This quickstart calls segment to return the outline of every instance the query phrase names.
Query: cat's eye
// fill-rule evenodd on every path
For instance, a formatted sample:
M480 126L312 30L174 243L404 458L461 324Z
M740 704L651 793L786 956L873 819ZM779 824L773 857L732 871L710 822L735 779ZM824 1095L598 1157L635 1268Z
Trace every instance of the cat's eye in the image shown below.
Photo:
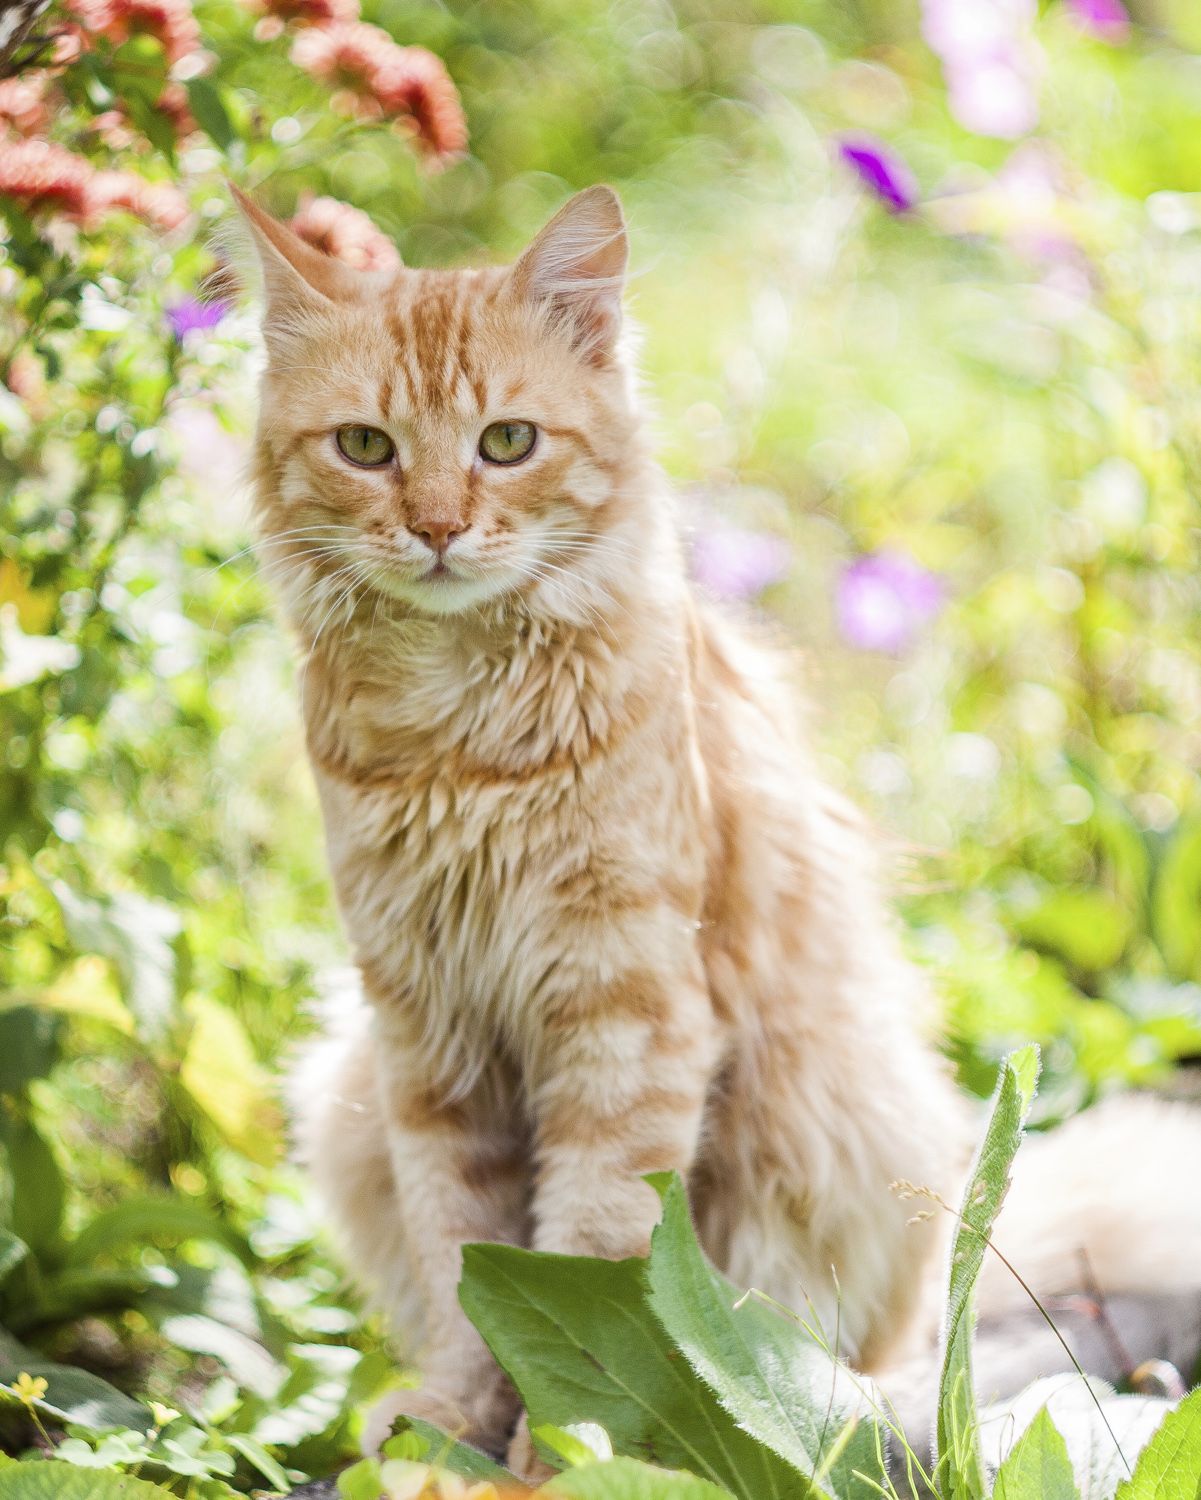
M486 428L480 439L479 450L482 457L490 462L498 464L514 464L526 458L532 452L536 438L536 429L533 424L521 421L500 421L492 424Z
M394 454L394 446L386 434L377 429L365 426L347 425L337 429L336 436L337 445L342 455L353 463L366 467L378 467L390 461Z

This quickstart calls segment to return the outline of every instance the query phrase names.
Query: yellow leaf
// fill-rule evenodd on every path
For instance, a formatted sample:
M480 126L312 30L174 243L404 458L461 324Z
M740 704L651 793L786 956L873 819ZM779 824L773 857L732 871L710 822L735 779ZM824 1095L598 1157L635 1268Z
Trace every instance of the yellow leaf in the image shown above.
M179 1074L184 1087L229 1143L253 1161L270 1166L278 1158L281 1117L273 1096L270 1077L257 1061L244 1030L235 1014L225 1006L201 996L193 996L185 1006L194 1023Z

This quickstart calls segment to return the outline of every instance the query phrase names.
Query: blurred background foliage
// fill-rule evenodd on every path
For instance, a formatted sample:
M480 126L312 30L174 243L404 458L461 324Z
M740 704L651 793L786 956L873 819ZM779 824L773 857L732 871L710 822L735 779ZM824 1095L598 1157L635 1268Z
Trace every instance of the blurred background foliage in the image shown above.
M29 1418L72 1422L81 1463L106 1429L155 1430L154 1454L107 1461L172 1473L198 1496L325 1470L352 1449L358 1403L390 1377L375 1329L359 1321L287 1164L276 1078L318 1008L347 984L295 709L289 648L255 572L243 490L255 362L253 313L205 292L228 173L330 248L363 265L390 255L362 209L413 264L456 264L512 254L571 190L604 179L622 191L635 239L631 298L654 419L704 587L778 619L781 637L800 643L825 770L867 806L896 865L910 942L945 997L950 1043L966 1084L983 1095L1015 1041L1044 1044L1043 1120L1128 1083L1185 1087L1201 1047L1201 571L1194 499L1201 274L1201 14L1186 0L924 0L579 0L365 1L365 32L345 0L75 0L9 27L0 100L0 1026L1 1379L53 1377L0 1410L10 1446L30 1440ZM146 1416L130 1395L184 1410Z

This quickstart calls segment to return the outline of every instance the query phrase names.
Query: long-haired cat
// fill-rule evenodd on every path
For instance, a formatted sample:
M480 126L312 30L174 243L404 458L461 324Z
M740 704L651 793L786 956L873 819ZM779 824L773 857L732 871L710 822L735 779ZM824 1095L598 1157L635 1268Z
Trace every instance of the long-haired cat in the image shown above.
M297 1090L303 1148L356 1275L372 1288L426 1379L402 1404L500 1452L514 1428L517 1400L456 1302L462 1242L498 1238L553 1251L621 1257L645 1253L659 1205L643 1174L673 1168L686 1176L703 1245L732 1278L823 1316L862 1367L875 1369L904 1337L936 1232L889 1188L899 1178L955 1192L966 1140L962 1106L928 1033L922 982L903 957L876 883L869 831L813 773L780 661L749 631L721 615L686 579L671 496L649 452L621 337L626 235L616 196L596 187L571 200L511 268L359 274L311 249L246 199L239 199L262 260L268 357L256 454L257 512L266 560L301 646L303 713L335 885L366 1001L313 1057Z

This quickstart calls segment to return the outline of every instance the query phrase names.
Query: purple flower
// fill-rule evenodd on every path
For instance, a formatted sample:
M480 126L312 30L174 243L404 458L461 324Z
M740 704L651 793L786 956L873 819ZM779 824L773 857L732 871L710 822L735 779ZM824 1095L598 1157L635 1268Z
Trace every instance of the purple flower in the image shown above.
M891 213L901 213L911 210L918 201L917 184L908 166L900 156L884 143L871 136L842 137L838 145L839 155L856 173L863 184L885 203Z
M1102 40L1109 42L1122 42L1129 35L1130 27L1129 17L1122 0L1066 0L1067 8L1079 26Z
M938 613L944 596L941 581L903 552L884 550L861 557L845 567L837 584L836 608L839 628L844 639L857 649L899 653L911 645L921 627Z
M692 549L693 574L699 583L717 597L732 600L747 600L787 575L790 562L790 548L779 538L748 530L716 524L711 524L694 538Z
M208 332L218 325L230 309L230 302L222 300L202 301L188 295L166 309L166 320L176 339L182 342L187 334L194 332Z

